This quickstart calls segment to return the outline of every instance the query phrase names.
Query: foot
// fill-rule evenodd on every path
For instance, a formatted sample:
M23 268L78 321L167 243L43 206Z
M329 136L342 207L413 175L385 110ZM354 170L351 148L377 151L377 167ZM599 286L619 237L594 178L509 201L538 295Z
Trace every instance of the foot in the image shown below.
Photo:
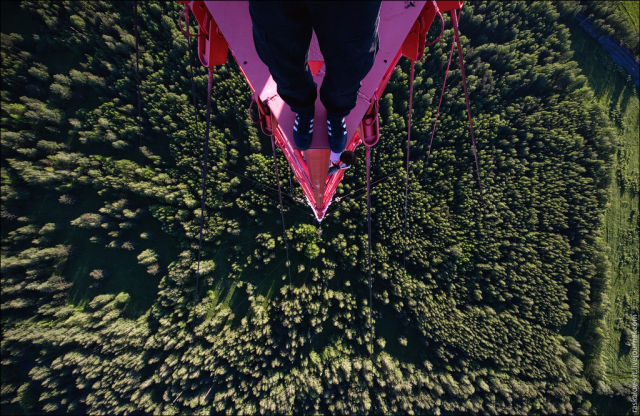
M299 114L297 114L295 120L293 130L293 137L297 148L302 151L307 150L310 146L312 141L313 129L313 116L310 117Z
M329 142L330 147L331 151L336 153L340 153L344 150L347 141L347 137L346 122L344 117L338 118L328 117L327 121Z

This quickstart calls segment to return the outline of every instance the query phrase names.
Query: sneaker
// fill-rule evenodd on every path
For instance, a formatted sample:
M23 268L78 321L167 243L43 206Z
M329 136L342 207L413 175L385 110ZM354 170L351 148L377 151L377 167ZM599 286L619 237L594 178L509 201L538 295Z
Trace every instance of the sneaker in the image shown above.
M331 151L337 153L341 153L344 149L346 145L347 141L347 137L346 122L344 117L340 118L333 118L329 117L327 120L329 143Z
M313 117L307 117L297 114L295 120L293 128L293 137L297 148L301 151L307 150L310 146L312 141L313 129Z
M328 170L328 176L330 176L337 172L339 169L340 171L340 162L331 164Z

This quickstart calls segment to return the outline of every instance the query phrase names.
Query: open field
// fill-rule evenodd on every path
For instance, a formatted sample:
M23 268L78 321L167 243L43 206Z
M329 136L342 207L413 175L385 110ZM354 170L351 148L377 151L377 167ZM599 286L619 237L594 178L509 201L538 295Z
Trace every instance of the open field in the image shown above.
M603 236L607 249L607 255L611 269L610 278L607 296L610 306L605 315L605 338L602 350L602 358L606 368L606 375L609 383L629 383L632 369L631 357L621 341L624 328L630 326L632 312L638 310L638 222L639 128L638 124L639 104L638 95L629 76L616 66L598 44L577 26L572 29L572 47L574 56L586 76L598 102L606 109L616 129L617 134L615 138L616 151L611 161L612 177L609 190L609 203L606 211ZM625 2L624 7L634 9L637 16L638 2Z
M626 16L632 23L636 31L640 31L640 3L634 0L620 1L620 8Z

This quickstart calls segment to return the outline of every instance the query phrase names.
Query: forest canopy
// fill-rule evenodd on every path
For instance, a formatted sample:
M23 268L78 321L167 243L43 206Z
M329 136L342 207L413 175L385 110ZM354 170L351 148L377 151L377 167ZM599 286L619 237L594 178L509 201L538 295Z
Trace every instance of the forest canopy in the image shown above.
M600 353L609 273L601 233L611 176L609 164L615 151L615 130L573 56L565 8L550 2L466 2L459 23L484 187L476 185L459 68L451 67L430 162L425 157L453 31L446 15L444 37L416 63L408 226L403 225L404 173L409 63L403 59L395 70L380 103L381 139L373 150L372 179L383 179L373 187L373 304L368 299L366 204L364 162L348 170L320 233L279 152L287 232L291 253L289 280L269 138L260 133L247 114L251 93L233 59L215 70L204 240L198 292L195 287L200 211L200 162L207 79L204 68L195 65L196 110L191 97L188 42L175 24L182 5L172 2L2 2L1 218L2 414L64 413L243 414L267 413L450 414L594 413L599 402L616 400L619 412L631 411L632 382L608 383ZM367 323L371 305L374 325L372 340ZM626 185L637 194L637 180Z

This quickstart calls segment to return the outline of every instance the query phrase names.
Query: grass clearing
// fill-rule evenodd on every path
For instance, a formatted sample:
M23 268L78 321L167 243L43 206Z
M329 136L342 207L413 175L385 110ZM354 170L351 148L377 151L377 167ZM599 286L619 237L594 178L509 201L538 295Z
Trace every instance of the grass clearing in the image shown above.
M640 3L636 0L627 0L619 2L619 8L632 24L636 31L636 32L640 32Z
M609 304L606 312L604 329L605 337L601 353L608 384L621 383L631 386L632 369L633 365L631 355L620 340L624 328L629 326L632 314L638 312L639 284L638 233L639 145L639 116L640 108L637 90L634 86L630 76L617 67L595 40L591 38L578 25L571 25L571 44L574 51L574 58L579 64L595 94L596 99L608 112L615 125L617 134L614 140L616 151L612 159L612 179L609 190L609 203L605 213L603 235L611 268L610 279L606 294ZM623 2L622 7L629 8L637 14L638 2Z

